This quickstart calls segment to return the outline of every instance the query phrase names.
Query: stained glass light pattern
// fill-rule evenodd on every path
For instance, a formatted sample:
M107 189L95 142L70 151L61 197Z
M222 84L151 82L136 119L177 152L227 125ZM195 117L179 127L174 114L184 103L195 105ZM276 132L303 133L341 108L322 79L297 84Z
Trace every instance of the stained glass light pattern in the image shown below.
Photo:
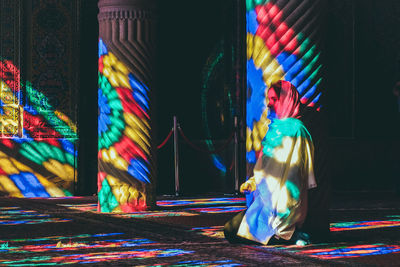
M302 103L316 108L320 108L321 82L321 70L320 55L314 39L315 33L319 27L313 13L319 1L286 1L249 0L246 1L247 37L247 94L246 121L247 125L246 144L246 157L248 163L255 163L257 156L261 149L261 142L267 132L269 121L267 117L268 111L266 107L265 90L273 83L279 80L285 80L291 82L299 91Z
M399 227L400 225L400 219L393 219L389 220L373 220L369 221L349 222L345 222L331 223L330 230L330 231L335 232L339 231L360 230L371 229L389 227Z
M9 247L2 252L11 253L32 253L54 251L65 251L84 250L104 248L127 247L138 247L144 245L152 244L156 244L156 243L147 239L142 239L138 238L134 239L127 239L107 240L85 241L79 240L76 242L72 242L70 237L69 240L64 240L56 242L49 243L33 244L19 246L15 246ZM27 240L28 242L32 242L31 240Z
M11 61L4 60L6 61L0 61L0 125L1 137L9 137L21 135L22 127L22 118L21 114L22 108L20 105L21 101L20 78L20 74L18 69L13 65Z
M196 212L214 214L217 213L237 213L244 210L245 208L245 206L216 206L218 207L213 207L195 208L190 208L186 210L191 211L192 211Z
M170 200L163 200L157 201L157 205L163 207L172 207L193 206L204 206L221 205L244 204L245 202L245 198L201 198L197 199L192 199Z
M98 181L99 211L106 212L130 212L147 209L147 207L152 205L152 187L150 119L149 114L149 105L148 88L131 73L123 62L114 55L112 51L109 51L105 43L100 38L99 43L99 77L98 102L99 106L98 131L99 138L98 145L99 150L98 154L99 164Z
M211 237L218 238L225 238L223 231L223 226L211 226L209 227L196 227L191 229L190 231L198 232L199 234Z
M304 254L313 257L323 259L328 259L349 258L365 256L378 255L393 253L400 253L400 246L396 245L376 244L362 244L364 245L346 246L341 246L324 248L310 249L303 250L296 252L299 254Z
M0 259L0 264L4 265L25 266L50 265L68 265L72 264L85 263L95 263L117 261L127 259L140 259L161 258L179 256L193 253L193 251L189 251L178 249L137 249L133 250L123 251L101 252L95 252L84 254L74 254L54 256L35 256L27 257L24 259L19 260L9 259Z
M70 222L72 219L64 219L52 217L47 214L41 214L35 211L31 210L22 210L18 207L10 207L6 208L0 209L0 225L12 225L31 224L54 223L66 222Z
M3 137L0 141L0 192L5 195L17 197L63 197L72 195L77 176L76 167L77 148L75 144L77 139L76 126L72 120L63 113L53 108L49 103L45 95L34 88L29 83L23 84L20 80L20 71L10 60L0 60L1 105L3 114L6 109L5 103L9 103L20 111L12 113L19 118L13 120L6 116L11 125L17 125L12 132L2 132ZM20 103L23 88L26 104L22 107ZM2 118L4 123L4 115Z

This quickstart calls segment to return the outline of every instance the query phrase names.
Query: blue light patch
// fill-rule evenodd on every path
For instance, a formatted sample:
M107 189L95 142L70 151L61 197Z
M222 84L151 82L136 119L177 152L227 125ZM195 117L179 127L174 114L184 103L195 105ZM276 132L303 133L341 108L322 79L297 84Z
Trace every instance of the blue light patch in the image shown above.
M15 184L19 189L24 196L27 197L50 197L46 190L36 177L36 176L31 173L23 172L19 173L21 174L14 174L9 176L9 177Z
M98 50L99 56L97 57L101 57L103 55L108 54L108 51L106 46L100 37L99 42L99 46L98 44L99 48L98 46L99 52Z
M138 159L132 159L128 168L128 173L132 176L141 181L146 183L150 183L149 178L148 180L149 172L147 166L144 164L142 160Z

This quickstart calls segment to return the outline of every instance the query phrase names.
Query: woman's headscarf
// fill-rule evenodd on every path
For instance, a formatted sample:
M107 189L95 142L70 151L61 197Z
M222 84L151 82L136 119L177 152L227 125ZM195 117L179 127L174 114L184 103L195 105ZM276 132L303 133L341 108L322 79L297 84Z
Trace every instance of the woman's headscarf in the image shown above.
M300 118L300 97L298 92L295 86L288 81L280 80L270 86L269 90L275 90L279 100L279 105L277 106L275 111L276 115L279 119L292 118Z

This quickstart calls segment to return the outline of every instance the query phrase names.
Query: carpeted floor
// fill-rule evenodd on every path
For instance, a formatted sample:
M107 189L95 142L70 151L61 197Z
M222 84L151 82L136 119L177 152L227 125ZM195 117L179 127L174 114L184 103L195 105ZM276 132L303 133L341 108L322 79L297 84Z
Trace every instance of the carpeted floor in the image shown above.
M164 197L158 200L158 210L125 214L105 214L96 211L97 201L96 197L80 197L56 199L34 199L0 198L0 266L40 266L84 264L95 266L111 265L116 266L400 266L400 198L392 195L368 196L347 194L337 196L331 210L331 238L323 242L302 247L296 246L265 246L231 245L223 238L222 227L225 222L245 207L244 199L239 197L212 197L176 199Z

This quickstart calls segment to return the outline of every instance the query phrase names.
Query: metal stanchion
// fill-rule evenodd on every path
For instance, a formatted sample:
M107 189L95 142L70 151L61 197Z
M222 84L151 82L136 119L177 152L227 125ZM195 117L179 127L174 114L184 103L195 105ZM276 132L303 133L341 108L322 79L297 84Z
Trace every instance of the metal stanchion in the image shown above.
M179 196L180 187L179 182L179 160L178 141L178 133L177 118L175 115L173 118L173 124L174 142L174 161L175 179L175 195L178 196Z
M238 195L239 193L239 168L238 164L239 162L238 158L239 154L238 137L238 118L236 115L234 118L234 167L235 185L235 194Z

